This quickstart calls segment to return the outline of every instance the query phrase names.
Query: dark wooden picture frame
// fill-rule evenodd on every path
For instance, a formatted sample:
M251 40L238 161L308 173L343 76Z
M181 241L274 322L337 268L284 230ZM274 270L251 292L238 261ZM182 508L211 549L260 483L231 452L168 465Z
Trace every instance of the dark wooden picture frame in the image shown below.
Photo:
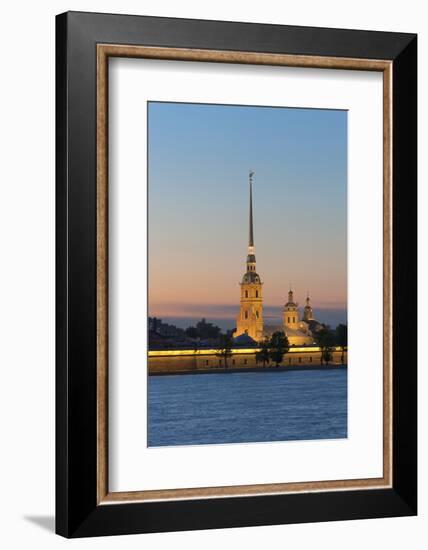
M56 59L57 252L56 279L57 286L56 419L56 505L57 533L69 537L152 532L414 515L417 509L417 485L416 272L416 144L417 36L412 34L376 32L71 12L57 16ZM107 449L108 332L107 267L108 235L107 104L108 60L111 56L379 71L383 73L384 100L384 210L383 214L384 242L384 363L383 367L384 399L384 476L378 479L233 487L121 493L109 493Z

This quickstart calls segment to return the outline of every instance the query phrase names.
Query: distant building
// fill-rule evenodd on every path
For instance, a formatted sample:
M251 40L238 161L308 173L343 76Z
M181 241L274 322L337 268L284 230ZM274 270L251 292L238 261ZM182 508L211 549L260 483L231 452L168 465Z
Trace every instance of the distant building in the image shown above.
M196 327L189 327L185 330L174 325L163 322L161 319L154 317L148 317L148 340L149 350L159 350L207 348L215 347L219 342L221 329L213 324L206 321L204 318L196 324Z
M288 338L290 345L299 346L313 345L314 341L313 332L317 331L322 325L314 319L309 296L308 294L302 320L299 313L298 303L294 301L293 291L290 287L288 295L288 301L284 306L281 325L272 326L263 324L263 312L262 281L256 270L256 262L254 240L253 216L252 186L254 173L250 171L249 178L249 240L246 264L246 271L240 284L240 308L237 320L237 327L234 335L236 343L244 334L257 342L272 335L276 331L283 331Z
M148 317L148 327L149 333L152 332L164 337L173 338L182 338L184 335L184 330L179 328L174 325L162 322L162 320L155 317Z

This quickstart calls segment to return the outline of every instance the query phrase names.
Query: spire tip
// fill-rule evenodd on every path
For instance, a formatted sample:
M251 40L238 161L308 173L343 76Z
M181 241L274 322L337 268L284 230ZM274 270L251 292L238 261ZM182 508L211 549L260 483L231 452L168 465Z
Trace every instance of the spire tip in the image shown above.
M250 170L249 175L250 192L249 213L249 247L254 247L253 225L253 219L252 198L252 179L254 174L254 170Z

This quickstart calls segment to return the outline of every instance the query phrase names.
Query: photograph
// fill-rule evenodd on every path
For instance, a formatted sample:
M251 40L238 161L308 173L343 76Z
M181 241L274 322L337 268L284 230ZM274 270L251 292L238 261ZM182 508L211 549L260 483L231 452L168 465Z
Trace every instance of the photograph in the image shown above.
M233 105L149 101L147 105L148 259L148 314L147 327L148 357L148 447L338 439L348 437L347 190L348 111L344 110L251 105ZM142 322L142 343L146 339Z

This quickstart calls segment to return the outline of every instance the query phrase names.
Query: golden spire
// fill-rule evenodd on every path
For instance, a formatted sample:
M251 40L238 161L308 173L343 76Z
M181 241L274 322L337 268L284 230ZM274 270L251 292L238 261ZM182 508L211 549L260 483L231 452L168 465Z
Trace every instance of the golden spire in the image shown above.
M253 177L255 173L254 171L250 170L249 175L249 192L250 196L249 209L249 247L253 248L254 246L253 222L253 218L252 197L252 187Z

